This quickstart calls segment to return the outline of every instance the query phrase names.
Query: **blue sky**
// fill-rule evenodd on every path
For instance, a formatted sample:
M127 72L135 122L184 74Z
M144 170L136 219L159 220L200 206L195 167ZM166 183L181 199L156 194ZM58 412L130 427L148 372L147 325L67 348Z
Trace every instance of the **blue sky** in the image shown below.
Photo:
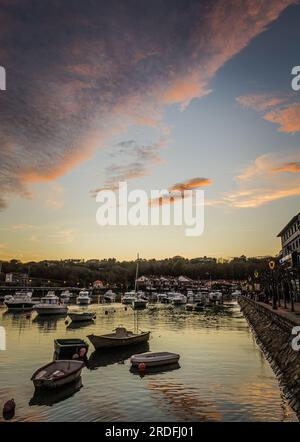
M278 253L280 248L276 234L299 209L300 181L300 94L291 90L291 68L299 64L300 5L289 1L274 1L263 5L258 1L231 2L230 14L224 1L153 2L150 14L134 1L116 2L110 8L102 2L83 6L78 1L46 1L43 12L35 1L27 0L27 16L21 2L14 0L11 5L0 1L1 13L7 24L3 33L6 49L2 51L3 65L7 66L8 88L0 97L4 117L0 123L2 138L0 173L1 195L0 258L41 259L76 257L89 258L116 257L120 259L134 258L138 250L144 258L180 255L190 257L208 255L227 257L244 254L252 256ZM210 179L213 183L204 189L206 202L204 235L196 238L186 238L183 227L101 227L96 224L97 205L92 194L94 190L114 183L122 175L129 188L150 190L171 187L198 177ZM23 69L21 74L15 59L19 53ZM15 39L16 31L23 32L24 42ZM40 21L46 26L43 34ZM162 11L170 13L162 18Z

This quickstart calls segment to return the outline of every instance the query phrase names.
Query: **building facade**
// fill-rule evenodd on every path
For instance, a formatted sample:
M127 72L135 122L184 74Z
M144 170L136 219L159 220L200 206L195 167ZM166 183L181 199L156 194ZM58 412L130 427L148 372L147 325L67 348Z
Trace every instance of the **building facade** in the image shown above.
M300 263L299 256L300 258L300 213L296 214L288 223L279 233L277 236L281 238L281 245L282 249L280 255L280 263L283 264L290 261L292 266L299 265Z

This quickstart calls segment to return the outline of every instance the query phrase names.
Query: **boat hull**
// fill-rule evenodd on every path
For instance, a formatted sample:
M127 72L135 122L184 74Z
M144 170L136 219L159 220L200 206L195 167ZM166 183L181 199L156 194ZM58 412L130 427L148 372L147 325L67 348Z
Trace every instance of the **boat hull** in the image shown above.
M119 338L115 337L106 337L104 334L103 336L89 335L87 336L90 341L93 345L96 350L106 348L106 349L113 348L118 348L141 343L148 341L150 336L150 332L144 332L139 334L128 337Z
M5 304L8 310L13 311L26 311L31 310L34 308L35 304L34 302L12 302L6 301Z
M36 308L35 308L38 315L66 315L68 311L68 307L66 306L57 307L56 305L55 307L45 306L47 307L41 306L42 307L36 306Z
M174 364L178 363L180 356L179 354L164 352L166 353L151 353L137 354L132 356L130 360L133 367L134 366L140 366L138 365L142 363L145 364L146 368L148 367L152 367L165 366L170 364Z
M89 314L79 314L69 313L68 315L72 321L73 322L81 322L92 321L94 318L95 320L96 315L95 313Z
M41 368L36 371L33 375L31 379L33 383L36 388L51 389L62 387L79 379L81 374L82 369L84 365L84 363L80 361L76 361L76 368L62 376L58 378L53 379L37 378L38 374L49 367L54 363L52 362ZM72 361L73 366L75 361ZM65 362L64 360L60 362Z

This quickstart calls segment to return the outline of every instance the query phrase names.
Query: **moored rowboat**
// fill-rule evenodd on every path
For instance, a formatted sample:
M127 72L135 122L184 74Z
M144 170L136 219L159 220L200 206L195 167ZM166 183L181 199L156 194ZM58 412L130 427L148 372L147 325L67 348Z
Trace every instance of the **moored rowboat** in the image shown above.
M96 312L78 312L72 311L74 312L69 312L68 316L69 316L73 323L74 322L91 321L95 319L96 317Z
M98 336L93 334L87 336L95 348L95 349L110 348L122 347L130 345L137 344L148 341L150 336L150 332L135 333L128 331L123 327L117 327L115 333L107 334Z
M145 353L132 355L130 361L133 366L139 366L139 364L145 364L145 367L164 366L170 364L174 364L179 361L180 355L175 353L165 352L147 352Z
M84 365L83 361L69 360L56 360L40 368L32 375L31 379L36 387L41 388L54 388L61 387L67 384L76 380L80 377L81 371Z

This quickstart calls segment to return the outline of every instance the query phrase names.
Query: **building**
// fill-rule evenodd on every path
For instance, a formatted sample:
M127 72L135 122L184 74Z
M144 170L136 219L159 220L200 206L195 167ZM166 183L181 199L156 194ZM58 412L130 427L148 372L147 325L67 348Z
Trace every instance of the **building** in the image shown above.
M299 265L300 263L300 213L297 213L279 233L277 236L281 238L281 247L282 249L280 253L280 264L287 264L287 263L291 266Z
M5 277L5 281L6 283L10 283L24 285L28 284L29 280L28 274L20 273L7 273Z

